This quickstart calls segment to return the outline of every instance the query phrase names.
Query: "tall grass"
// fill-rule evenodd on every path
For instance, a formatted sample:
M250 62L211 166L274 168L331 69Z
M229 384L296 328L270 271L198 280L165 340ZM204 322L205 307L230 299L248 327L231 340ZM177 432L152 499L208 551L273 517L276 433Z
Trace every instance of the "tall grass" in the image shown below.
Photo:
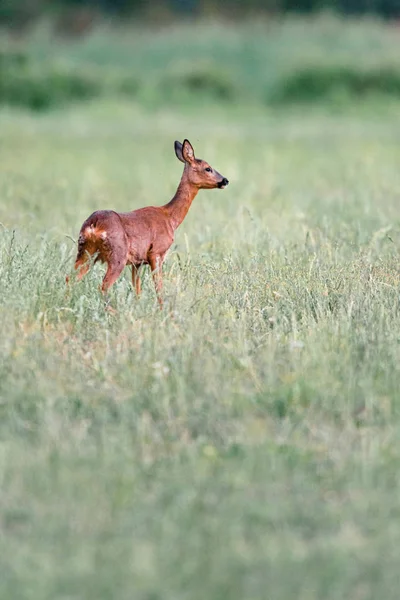
M38 116L8 111L1 118L0 350L1 597L35 600L48 598L145 599L325 599L397 597L399 421L398 388L400 358L399 335L399 123L387 116L377 123L361 116L283 115L279 119L253 114L198 110L184 115L166 110L151 113L128 105L104 103ZM166 311L158 311L150 276L145 277L143 297L138 301L132 292L129 272L114 286L110 300L117 314L107 312L98 291L102 267L95 268L84 281L66 290L64 277L72 268L76 234L84 218L95 208L127 209L164 202L172 195L182 169L173 152L173 139L188 136L198 152L232 181L226 190L200 193L179 232L166 265Z

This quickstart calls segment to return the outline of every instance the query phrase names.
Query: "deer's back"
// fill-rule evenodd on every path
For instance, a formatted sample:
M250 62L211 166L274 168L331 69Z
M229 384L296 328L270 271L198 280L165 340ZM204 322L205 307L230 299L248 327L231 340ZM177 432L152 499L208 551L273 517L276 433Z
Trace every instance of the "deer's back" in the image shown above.
M106 244L111 250L114 245L123 243L126 247L126 262L136 265L148 262L150 253L163 257L173 242L174 238L174 232L163 207L146 207L131 212L119 213L109 210L96 211L84 223L81 230L87 240L87 232L95 232L96 240L101 245Z

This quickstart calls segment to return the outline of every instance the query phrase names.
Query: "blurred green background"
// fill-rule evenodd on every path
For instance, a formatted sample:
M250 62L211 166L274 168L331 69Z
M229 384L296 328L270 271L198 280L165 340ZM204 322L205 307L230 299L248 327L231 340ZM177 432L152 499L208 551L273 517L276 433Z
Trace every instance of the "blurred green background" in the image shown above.
M400 90L398 30L396 16L400 15L400 3L396 0L333 3L307 2L293 6L283 3L225 1L217 3L188 0L152 3L129 1L47 2L43 0L3 0L0 5L0 22L3 28L3 41L0 51L0 103L43 109L73 100L82 100L106 96L124 97L145 104L182 104L207 102L225 104L271 106L332 100L337 103L373 96L398 97ZM340 17L340 11L352 15L347 21ZM296 11L303 14L302 20L294 17ZM354 13L365 14L362 22ZM385 22L377 21L383 15L388 16Z
M59 2L2 0L0 10L0 598L22 600L369 600L398 598L400 463L400 33L396 0L330 3L173 1L169 2ZM150 275L145 273L141 300L134 297L128 268L112 289L110 300L116 314L107 312L98 290L103 268L98 264L81 283L65 288L65 276L72 271L79 227L95 209L128 210L165 203L173 196L183 169L173 151L174 139L190 138L196 152L231 180L227 189L200 192L178 232L165 265L165 311L158 310Z

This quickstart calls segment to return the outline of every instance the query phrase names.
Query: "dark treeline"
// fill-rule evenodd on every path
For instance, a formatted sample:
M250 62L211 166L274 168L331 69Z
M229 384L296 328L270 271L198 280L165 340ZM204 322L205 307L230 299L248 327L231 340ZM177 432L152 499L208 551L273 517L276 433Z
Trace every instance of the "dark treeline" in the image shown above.
M276 15L288 13L308 14L324 10L330 10L347 15L376 15L386 18L400 18L400 0L0 0L0 24L24 28L45 15L59 19L65 19L65 26L85 30L84 24L96 16L110 16L116 18L142 17L159 18L171 17L212 15L228 16L232 18L261 13L268 15Z
M145 0L61 0L57 3L66 6L77 6L98 7L104 11L120 14L129 14L143 12L150 13L164 8L172 12L199 14L206 12L223 13L233 11L238 14L256 11L271 13L280 12L311 12L326 9L335 10L346 14L354 14L373 13L388 16L400 16L400 0L213 0L163 0L159 1Z

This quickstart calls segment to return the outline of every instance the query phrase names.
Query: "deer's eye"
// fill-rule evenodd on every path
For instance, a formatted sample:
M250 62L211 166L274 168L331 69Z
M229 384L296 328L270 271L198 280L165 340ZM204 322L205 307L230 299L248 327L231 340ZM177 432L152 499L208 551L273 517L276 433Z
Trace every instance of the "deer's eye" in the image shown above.
M212 172L212 169L210 167L206 167L205 170L207 172Z

